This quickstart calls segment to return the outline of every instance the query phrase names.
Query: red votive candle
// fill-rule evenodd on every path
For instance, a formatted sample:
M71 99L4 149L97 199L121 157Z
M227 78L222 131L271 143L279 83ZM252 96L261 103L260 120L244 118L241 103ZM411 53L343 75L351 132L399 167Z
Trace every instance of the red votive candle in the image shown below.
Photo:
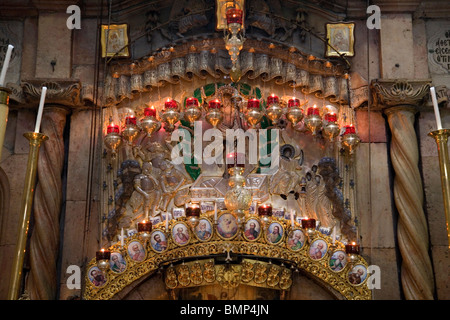
M231 153L227 155L226 164L227 164L227 168L236 167L245 167L245 161L239 161L238 160L238 154L236 153ZM242 160L243 160L241 155L239 158Z
M272 214L272 206L269 204L265 204L258 207L258 215L261 216L271 216Z
M102 260L109 260L111 255L111 252L109 250L101 249L101 250L96 252L96 259L97 261Z
M198 99L191 97L189 98L187 98L186 102L186 106L199 106L199 104Z
M107 134L114 132L115 133L119 133L119 127L118 125L110 124L112 125L108 125L107 130Z
M267 100L267 104L269 105L274 104L278 104L279 102L279 97L274 94L270 94L272 95L268 96Z
M314 219L303 219L301 220L302 228L307 229L315 229L316 227L316 220Z
M127 125L136 125L136 117L132 116L128 116L127 118L126 116L125 123Z
M217 99L213 100L212 99L209 103L209 109L219 109L220 107L220 101Z
M327 113L326 115L325 113L324 119L325 121L332 122L336 122L337 120L337 115L334 113Z
M358 246L355 242L350 243L352 244L346 244L345 246L345 250L347 254L359 254L360 250L359 244Z
M307 109L307 115L319 115L319 108L315 107L311 107Z
M168 99L165 103L165 108L170 108L172 109L177 108L177 105L175 101L171 99Z
M243 11L239 9L235 8L231 8L226 11L226 15L227 23L228 24L236 23L242 25L243 15Z
M356 132L355 127L351 125L347 126L345 126L344 136L346 134L355 134Z
M259 103L260 103L258 99L250 99L247 104L247 108L259 108Z
M150 117L148 116L156 117L156 109L153 107L148 107L144 109L144 113L145 117Z
M151 232L152 228L152 224L151 221L149 221L143 220L143 221L138 223L138 232Z
M198 205L191 205L186 208L186 217L199 217L200 215L200 209Z
M295 98L291 99L289 99L288 102L288 107L299 107L300 103L299 99Z

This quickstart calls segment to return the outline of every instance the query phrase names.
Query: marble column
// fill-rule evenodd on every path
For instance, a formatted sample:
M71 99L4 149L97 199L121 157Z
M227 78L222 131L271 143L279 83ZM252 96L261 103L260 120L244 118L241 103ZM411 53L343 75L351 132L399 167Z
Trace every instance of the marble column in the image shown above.
M401 275L402 288L406 299L411 300L430 300L434 298L434 278L429 250L429 233L424 210L424 195L422 179L419 169L419 151L417 137L414 126L416 113L424 98L428 94L431 80L374 80L371 85L374 98L374 105L382 109L387 117L392 137L391 139L390 154L393 168L395 172L393 191L395 204L398 214L397 236L400 253L402 258Z

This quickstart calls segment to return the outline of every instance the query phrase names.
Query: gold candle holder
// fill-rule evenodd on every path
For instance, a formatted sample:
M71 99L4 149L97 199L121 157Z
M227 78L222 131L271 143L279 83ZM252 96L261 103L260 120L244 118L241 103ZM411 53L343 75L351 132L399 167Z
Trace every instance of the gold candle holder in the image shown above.
M2 148L3 146L7 123L9 110L9 96L11 92L11 90L7 88L3 87L0 87L0 159L1 161L2 152Z
M42 143L48 139L46 135L34 132L28 132L23 135L29 140L30 149L28 158L27 169L22 197L22 203L19 220L19 226L15 253L11 275L10 285L8 293L8 300L17 300L19 297L20 286L22 277L22 272L29 225L36 179L39 150Z
M446 219L446 223L449 246L450 249L450 228L449 230L450 212L450 164L449 157L448 148L447 144L450 133L450 129L440 129L429 133L435 140L437 144L439 159L441 182L443 197L444 208Z

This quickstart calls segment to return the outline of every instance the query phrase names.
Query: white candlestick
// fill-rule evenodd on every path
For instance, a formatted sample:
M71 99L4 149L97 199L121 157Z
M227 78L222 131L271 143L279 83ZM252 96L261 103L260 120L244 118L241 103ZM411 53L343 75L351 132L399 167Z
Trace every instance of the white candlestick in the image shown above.
M121 238L120 236L121 240L121 245L123 248L124 244L124 231L122 227L121 232Z
M168 218L168 214L166 211L166 220L165 218L166 222L166 230L168 230L169 222Z
M217 209L217 202L215 202L214 213L214 222L217 222L217 212L218 214Z
M435 89L436 88L432 87L430 88L431 94L431 96L433 104L435 114L437 125L437 130L441 130L442 128L441 120L438 106Z
M291 210L290 216L291 220L291 224L293 228L294 226L294 210Z
M336 227L333 227L332 238L332 244L335 244L336 238Z
M8 47L4 62L0 76L0 87L3 87L4 85L7 69L8 69L12 51L14 47L12 45L8 45Z
M48 87L43 87L42 89L40 102L38 112L35 129L35 133L38 133L40 129L40 127L42 116L45 99L47 88Z

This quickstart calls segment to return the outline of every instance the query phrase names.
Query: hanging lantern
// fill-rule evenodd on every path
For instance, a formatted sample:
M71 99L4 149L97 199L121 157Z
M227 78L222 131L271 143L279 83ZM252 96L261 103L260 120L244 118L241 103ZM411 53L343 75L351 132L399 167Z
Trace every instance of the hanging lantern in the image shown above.
M199 104L198 99L192 97L187 99L186 100L186 107L184 113L184 118L189 122L191 126L194 126L194 122L200 119L202 112L199 106Z
M320 115L320 111L315 104L314 106L307 109L307 114L304 121L306 127L314 136L322 126L322 119Z
M251 126L253 128L257 127L256 126L261 120L263 116L263 112L260 109L260 102L258 99L254 98L255 99L250 99L247 104L247 111L245 115L247 121Z
M123 130L122 131L122 137L130 144L132 144L139 134L139 129L137 128L136 117L132 116L127 116L125 120L125 126Z
M240 51L242 50L245 39L240 32L242 30L243 18L243 11L239 9L235 8L229 8L226 12L227 29L228 33L225 37L225 46L231 58L233 65L235 71L236 69L236 64ZM234 78L238 78L235 75Z
M283 110L279 103L279 98L275 94L271 94L267 99L267 102L266 115L271 121L275 126L283 113Z
M175 124L179 121L180 117L180 113L178 110L178 105L176 101L169 98L165 103L165 107L161 117L165 123L165 128L166 132L172 132L175 128Z
M354 126L353 125L349 125L344 127L344 131L342 135L341 140L342 145L346 151L347 150L350 154L353 154L360 141L360 140L357 134L356 135L356 130Z
M292 126L294 126L300 122L303 118L304 116L303 111L300 107L300 103L299 99L295 98L293 98L288 100L288 111L286 115L286 118L291 122Z
M324 119L323 132L324 136L330 141L334 141L335 138L339 135L340 129L338 124L337 123L337 117L336 113L332 112L324 115Z
M223 120L223 114L221 110L221 104L219 100L218 99L214 99L209 102L208 107L208 111L205 117L206 121L216 128Z
M159 131L161 127L161 123L156 119L156 109L152 106L144 109L144 118L141 119L140 123L143 130L147 133L148 137L149 137L155 132Z
M111 155L114 159L116 157L118 149L122 144L122 138L120 134L119 127L118 125L114 125L112 122L107 128L107 133L104 139L105 146L111 151Z

